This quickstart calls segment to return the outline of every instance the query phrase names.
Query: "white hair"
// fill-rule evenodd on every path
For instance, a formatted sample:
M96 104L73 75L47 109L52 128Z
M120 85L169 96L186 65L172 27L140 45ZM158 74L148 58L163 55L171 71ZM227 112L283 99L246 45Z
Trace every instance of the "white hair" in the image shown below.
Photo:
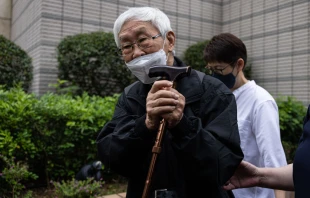
M114 31L114 37L117 47L120 47L120 40L118 35L121 29L125 22L132 20L151 22L160 32L163 36L167 32L172 30L170 23L170 21L166 14L157 8L149 7L130 7L132 8L128 8L128 10L121 14L117 19L114 24L113 33Z

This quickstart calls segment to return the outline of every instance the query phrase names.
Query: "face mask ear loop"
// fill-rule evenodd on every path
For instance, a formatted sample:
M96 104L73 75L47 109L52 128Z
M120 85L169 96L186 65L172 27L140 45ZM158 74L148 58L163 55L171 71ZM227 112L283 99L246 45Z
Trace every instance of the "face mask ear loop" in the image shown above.
M164 47L166 38L166 34L165 32L163 36L164 42L162 48L164 51Z
M167 63L168 59L170 53L168 52L166 56L166 61Z
M162 48L163 51L164 49L164 47L166 39L166 34L165 32L163 36L164 42ZM166 63L168 61L169 51L166 55Z

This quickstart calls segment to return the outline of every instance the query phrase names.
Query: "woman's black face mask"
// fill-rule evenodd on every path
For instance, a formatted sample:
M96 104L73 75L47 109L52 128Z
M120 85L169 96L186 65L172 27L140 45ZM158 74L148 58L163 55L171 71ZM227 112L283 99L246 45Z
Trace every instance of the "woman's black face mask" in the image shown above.
M220 80L221 81L230 89L234 87L236 81L236 77L233 74L233 70L232 72L226 75L222 75L214 72L212 75L214 77Z

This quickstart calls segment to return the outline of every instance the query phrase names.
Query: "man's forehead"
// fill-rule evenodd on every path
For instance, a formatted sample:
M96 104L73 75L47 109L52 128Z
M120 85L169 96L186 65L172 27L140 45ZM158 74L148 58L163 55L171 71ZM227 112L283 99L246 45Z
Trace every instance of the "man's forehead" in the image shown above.
M125 23L124 23L120 31L119 36L120 39L128 37L131 37L137 34L144 33L156 30L156 29L150 22L138 21L129 21Z
M137 28L130 28L129 30L129 28L120 33L119 36L120 40L124 39L125 38L130 37L128 38L132 37L137 34L145 33L148 30L144 27L141 27Z

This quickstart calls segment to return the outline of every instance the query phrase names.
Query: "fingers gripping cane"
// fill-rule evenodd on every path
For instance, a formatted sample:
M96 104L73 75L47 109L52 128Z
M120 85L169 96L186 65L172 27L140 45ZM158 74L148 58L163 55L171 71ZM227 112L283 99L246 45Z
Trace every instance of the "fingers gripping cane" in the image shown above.
M171 87L175 88L176 86L176 80L177 80L185 76L189 76L189 75L191 71L191 67L190 66L184 67L162 66L154 66L150 68L149 73L149 77L161 77L161 79L169 80L173 82L173 86ZM160 126L159 126L155 143L152 149L152 153L153 153L145 185L143 193L142 198L147 198L148 196L149 188L150 186L153 173L157 156L161 151L161 144L163 136L166 130L166 125L167 123L163 118L160 122Z

